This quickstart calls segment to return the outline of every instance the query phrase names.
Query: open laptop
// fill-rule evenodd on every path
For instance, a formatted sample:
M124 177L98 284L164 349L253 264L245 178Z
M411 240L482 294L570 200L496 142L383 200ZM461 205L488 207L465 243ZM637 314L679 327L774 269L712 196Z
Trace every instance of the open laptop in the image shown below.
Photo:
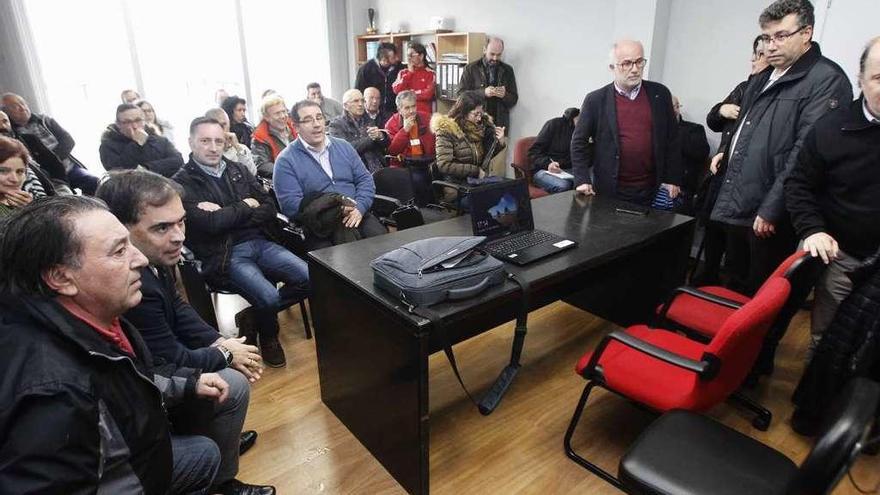
M487 242L482 246L487 252L504 261L519 265L524 265L576 246L576 242L550 233L535 229L527 183L524 179L503 181L471 189L468 194L474 235L488 237Z

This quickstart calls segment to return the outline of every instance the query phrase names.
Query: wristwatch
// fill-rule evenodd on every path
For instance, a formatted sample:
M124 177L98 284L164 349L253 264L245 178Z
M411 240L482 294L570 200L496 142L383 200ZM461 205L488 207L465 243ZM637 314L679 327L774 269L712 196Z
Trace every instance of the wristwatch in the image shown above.
M233 362L233 354L226 347L221 344L216 347L221 351L223 355L226 362L227 366L231 366Z

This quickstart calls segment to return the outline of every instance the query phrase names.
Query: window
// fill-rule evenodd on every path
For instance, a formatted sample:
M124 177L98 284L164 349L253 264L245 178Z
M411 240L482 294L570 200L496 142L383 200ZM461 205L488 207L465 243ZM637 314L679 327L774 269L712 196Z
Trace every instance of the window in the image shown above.
M135 77L131 61L121 4L116 0L99 0L92 2L49 2L33 0L25 4L46 89L51 114L77 141L72 153L94 172L104 172L97 154L101 135L108 124L113 122L121 89L135 87Z
M158 117L171 123L175 145L185 156L188 152L187 135L190 121L216 105L214 94L220 88L247 99L251 121L258 121L260 96L265 89L272 88L284 95L289 106L304 97L306 83L320 81L326 95L330 93L329 47L324 0L153 0L146 2L131 0L95 0L91 2L46 2L42 0L22 0L31 26L52 116L72 134L77 143L73 153L96 173L103 173L98 152L102 132L114 119L121 91L128 88L136 89L153 105Z

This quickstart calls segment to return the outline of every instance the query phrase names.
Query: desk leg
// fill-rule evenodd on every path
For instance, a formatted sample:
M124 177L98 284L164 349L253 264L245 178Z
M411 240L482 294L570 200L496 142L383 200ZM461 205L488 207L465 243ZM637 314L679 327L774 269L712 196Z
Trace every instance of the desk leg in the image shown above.
M380 305L321 265L310 261L310 279L313 292L310 303L313 318L322 401L405 489L410 493L428 493L428 456L429 450L428 405L428 340L396 314Z

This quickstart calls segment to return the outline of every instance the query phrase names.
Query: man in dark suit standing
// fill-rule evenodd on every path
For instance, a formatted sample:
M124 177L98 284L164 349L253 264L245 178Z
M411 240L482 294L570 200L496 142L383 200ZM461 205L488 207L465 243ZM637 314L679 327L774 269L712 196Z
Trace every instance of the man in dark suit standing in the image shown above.
M623 40L615 43L612 49L609 66L614 78L613 82L587 95L582 106L579 119L572 136L571 151L576 189L578 193L607 195L646 206L650 205L660 186L666 189L671 200L679 195L683 176L677 125L670 91L662 84L643 80L643 73L646 62L643 46L639 41Z

